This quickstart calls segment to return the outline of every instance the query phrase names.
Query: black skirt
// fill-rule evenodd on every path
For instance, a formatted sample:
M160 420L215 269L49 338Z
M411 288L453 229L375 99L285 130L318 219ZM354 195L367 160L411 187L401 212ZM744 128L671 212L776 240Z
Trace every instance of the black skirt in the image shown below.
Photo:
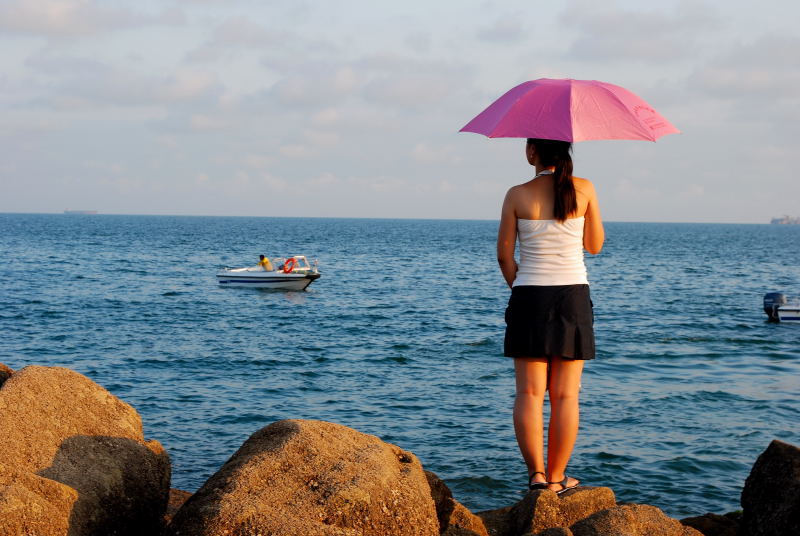
M593 313L588 284L547 286L514 286L505 314L506 328L503 354L507 357L548 357L559 356L565 358L586 360L595 358L595 342L593 328Z

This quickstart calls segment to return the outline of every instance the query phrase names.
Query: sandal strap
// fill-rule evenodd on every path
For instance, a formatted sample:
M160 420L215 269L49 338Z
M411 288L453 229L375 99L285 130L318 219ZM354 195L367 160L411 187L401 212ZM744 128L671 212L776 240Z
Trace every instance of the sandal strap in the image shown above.
M550 485L558 485L562 486L562 489L567 489L567 486L569 477L565 475L564 479L561 481L554 481L552 482L548 481L547 484Z

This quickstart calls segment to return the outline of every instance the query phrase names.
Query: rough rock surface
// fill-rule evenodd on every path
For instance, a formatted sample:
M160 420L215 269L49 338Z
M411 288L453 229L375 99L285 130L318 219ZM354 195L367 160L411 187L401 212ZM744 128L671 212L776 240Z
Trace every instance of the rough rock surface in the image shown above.
M0 387L2 387L3 383L13 374L13 370L4 364L0 362Z
M171 520L177 512L192 494L189 492L173 488L169 490L169 499L164 517L165 525L171 521Z
M546 529L536 534L535 536L574 536L570 529L563 527L555 527ZM528 535L523 536L531 536L533 533L528 533Z
M741 496L741 504L743 508L742 528L747 536L755 536L800 534L800 448L778 440L773 440L765 451L758 457L745 483Z
M0 476L14 484L4 490L4 500L0 500L0 518L7 524L17 523L30 533L39 536L62 534L77 536L93 534L138 535L160 531L169 488L170 468L168 455L157 441L144 441L140 416L136 411L84 376L66 368L30 366L14 373L0 389ZM35 528L37 516L44 516L50 525L46 531ZM24 495L31 501L23 510L14 505Z
M689 517L679 520L682 524L694 528L700 532L705 536L738 536L741 522L741 513L736 512L723 515L708 513L702 516Z
M529 492L521 501L510 507L478 513L492 536L515 536L526 533L536 534L549 528L568 527L577 521L585 518L599 511L615 506L616 502L613 490L605 487L581 487L559 495L549 490L537 490Z
M0 535L29 535L44 536L69 534L69 513L78 498L78 493L67 485L27 472L17 472L5 467L0 472Z
M678 520L668 517L658 508L647 505L629 504L600 511L574 524L570 528L574 536L703 536L700 532L690 527L682 525Z
M510 512L513 507L509 506L498 509L478 512L476 514L483 522L490 536L516 536L516 534L512 534Z
M426 476L436 508L441 534L448 536L489 536L482 520L453 498L452 493L448 486L432 472L425 471Z
M440 534L435 506L423 469L415 456L377 438L334 423L300 420L284 420L271 424L252 435L228 461L179 510L168 527L167 534L186 536L248 536L259 533L274 536L356 535L373 536L392 534L414 536L434 536Z
M536 533L553 527L569 527L574 523L606 508L610 508L618 504L610 488L598 488L585 486L557 495L554 491L547 490L531 491L511 509L512 526L517 534L528 532Z

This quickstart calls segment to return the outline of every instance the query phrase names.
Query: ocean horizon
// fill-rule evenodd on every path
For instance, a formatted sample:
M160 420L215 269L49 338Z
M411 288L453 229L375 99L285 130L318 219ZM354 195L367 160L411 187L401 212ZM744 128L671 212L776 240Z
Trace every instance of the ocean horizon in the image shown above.
M380 220L421 221L456 221L499 222L499 218L444 218L422 217L383 217L361 216L288 216L234 215L194 214L182 214L110 213L98 211L91 214L68 214L64 211L54 212L18 212L14 211L4 212L0 211L0 214L15 215L50 215L83 216L162 217L215 218L222 218L283 219L302 219L317 220L321 219L344 220ZM631 223L682 224L737 225L776 225L766 221L700 221L670 220L621 220L609 219L603 223Z

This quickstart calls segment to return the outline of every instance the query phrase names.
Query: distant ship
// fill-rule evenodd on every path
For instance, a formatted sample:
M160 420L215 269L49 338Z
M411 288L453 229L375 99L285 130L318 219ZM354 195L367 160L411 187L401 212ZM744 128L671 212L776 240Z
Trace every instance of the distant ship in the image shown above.
M779 224L800 225L800 217L791 217L787 215L779 218L774 218L771 220L771 224Z
M98 214L98 210L64 210L64 214L77 215L94 215Z

